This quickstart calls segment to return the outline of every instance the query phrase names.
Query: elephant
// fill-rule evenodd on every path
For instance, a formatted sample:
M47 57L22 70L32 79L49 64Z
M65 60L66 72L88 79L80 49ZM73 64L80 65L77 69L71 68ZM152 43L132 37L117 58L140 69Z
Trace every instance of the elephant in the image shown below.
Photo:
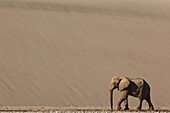
M123 109L121 107L121 103L124 102L125 106L124 110L129 110L128 101L128 97L129 95L135 97L139 99L139 106L138 104L137 110L141 110L142 106L143 99L144 100L146 100L149 106L149 109L147 110L154 110L153 103L152 105L150 94L150 87L149 85L144 79L140 78L132 78L117 76L116 76L112 78L109 88L110 94L110 99L111 109L113 109L113 90L117 88L121 93L121 97L117 105L117 110Z

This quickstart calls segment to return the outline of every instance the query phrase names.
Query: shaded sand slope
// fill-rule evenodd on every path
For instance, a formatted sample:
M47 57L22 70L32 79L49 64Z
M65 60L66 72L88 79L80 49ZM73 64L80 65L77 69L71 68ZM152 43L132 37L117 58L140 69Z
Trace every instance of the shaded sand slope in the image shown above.
M170 100L169 98L170 92L169 88L170 84L170 26L169 1L165 1L159 0L155 1L151 0L141 0L137 1L133 0L122 1L110 0L91 0L91 2L76 0L71 0L67 3L66 0L29 0L1 0L0 3L0 105L10 106L13 105L18 106L22 105L35 106L95 106L109 106L109 99L108 86L113 75L119 75L133 77L141 77L146 79L150 83L152 90L152 99L156 108L170 106ZM130 106L135 107L138 100L135 99L130 98ZM119 93L115 92L115 102L118 101ZM146 107L146 102L143 103Z

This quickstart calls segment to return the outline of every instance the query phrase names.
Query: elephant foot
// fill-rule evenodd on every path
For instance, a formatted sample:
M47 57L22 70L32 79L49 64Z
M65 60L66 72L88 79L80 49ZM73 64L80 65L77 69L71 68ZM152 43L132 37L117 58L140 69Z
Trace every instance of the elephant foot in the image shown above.
M119 105L117 108L117 110L121 110L122 109Z
M137 110L140 111L141 111L141 107L137 107Z
M124 110L129 110L129 108L125 108Z
M154 107L152 106L150 106L148 110L154 110Z

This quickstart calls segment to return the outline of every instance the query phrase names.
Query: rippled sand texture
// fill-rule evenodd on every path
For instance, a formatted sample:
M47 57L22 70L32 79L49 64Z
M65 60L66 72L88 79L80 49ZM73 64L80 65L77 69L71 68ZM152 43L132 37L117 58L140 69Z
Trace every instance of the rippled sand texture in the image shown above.
M170 107L170 92L169 88L170 84L170 9L170 1L162 0L90 0L30 0L0 0L0 106L58 106L109 106L109 99L108 86L113 75L145 78L150 83L152 90L152 101L156 108L165 107ZM130 98L130 107L135 108L138 100ZM115 90L115 103L118 101L119 95ZM147 107L146 101L143 106Z

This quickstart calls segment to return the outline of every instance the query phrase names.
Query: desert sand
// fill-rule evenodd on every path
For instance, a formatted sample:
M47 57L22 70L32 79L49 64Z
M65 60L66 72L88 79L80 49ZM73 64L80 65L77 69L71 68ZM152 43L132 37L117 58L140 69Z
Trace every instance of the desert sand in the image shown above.
M85 0L0 0L0 106L50 106L65 107L69 106L88 107L109 107L109 94L108 89L111 78L116 75L117 76L140 77L145 79L151 85L151 96L155 108L170 108L170 30L170 1L166 0ZM129 97L130 108L135 108L139 100ZM120 97L119 92L114 91L114 106ZM144 107L148 107L145 101L143 103Z

